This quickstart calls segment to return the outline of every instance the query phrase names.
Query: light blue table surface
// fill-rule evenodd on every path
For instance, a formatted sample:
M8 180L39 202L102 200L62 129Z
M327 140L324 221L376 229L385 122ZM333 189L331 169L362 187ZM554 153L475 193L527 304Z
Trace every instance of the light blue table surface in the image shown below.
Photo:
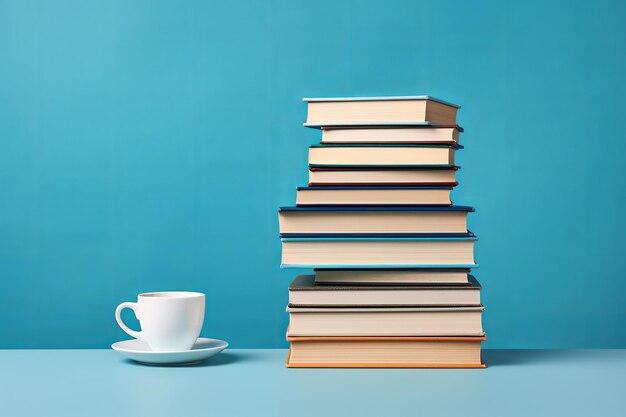
M481 370L285 369L286 350L240 350L230 349L202 364L185 367L155 367L136 364L109 350L0 350L0 416L8 416L260 416L394 416L531 416L626 416L626 350L577 350L573 351L523 350L488 350L482 354L489 367Z

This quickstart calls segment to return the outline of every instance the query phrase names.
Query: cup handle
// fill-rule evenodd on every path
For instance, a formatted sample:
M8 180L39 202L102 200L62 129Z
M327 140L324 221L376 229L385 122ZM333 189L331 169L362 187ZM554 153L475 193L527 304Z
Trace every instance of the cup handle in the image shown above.
M135 331L131 329L122 321L121 316L121 311L125 308L131 308L137 317L137 313L135 309L137 307L137 303L131 302L123 302L117 307L115 312L116 320L119 326L128 334L136 339L143 340L143 336L141 331Z

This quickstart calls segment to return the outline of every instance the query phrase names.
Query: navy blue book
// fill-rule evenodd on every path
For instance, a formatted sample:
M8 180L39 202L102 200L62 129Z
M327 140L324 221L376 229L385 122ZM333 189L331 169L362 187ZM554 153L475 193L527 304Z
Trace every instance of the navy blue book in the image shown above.
M471 206L449 206L308 206L280 207L279 212L279 226L281 237L366 237L370 236L385 237L467 237L474 236L467 229L467 213L475 211Z
M413 206L417 205L448 206L452 204L450 195L453 187L449 186L310 186L310 187L297 187L296 206L335 206L340 205L391 206Z
M357 145L344 144L340 145L314 145L309 148L309 167L337 166L344 167L370 167L374 166L403 167L422 167L426 166L449 167L454 166L454 155L456 149L462 149L461 145L449 145L404 144L400 145L394 144L381 145L361 144Z

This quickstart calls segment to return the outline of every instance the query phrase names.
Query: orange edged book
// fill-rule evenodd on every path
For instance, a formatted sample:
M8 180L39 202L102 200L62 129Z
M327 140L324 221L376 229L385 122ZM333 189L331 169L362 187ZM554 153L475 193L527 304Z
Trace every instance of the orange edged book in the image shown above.
M294 337L288 336L287 339L291 344L286 364L287 368L486 368L481 359L481 343L487 339L483 336L479 337Z

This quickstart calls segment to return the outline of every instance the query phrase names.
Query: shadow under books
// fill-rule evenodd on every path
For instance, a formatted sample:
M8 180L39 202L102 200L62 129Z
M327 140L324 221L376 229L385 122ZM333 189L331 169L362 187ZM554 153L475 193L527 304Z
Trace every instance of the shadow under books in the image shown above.
M585 351L575 350L559 350L537 349L486 349L482 351L482 358L488 367L525 365L564 362L576 361L585 355Z

